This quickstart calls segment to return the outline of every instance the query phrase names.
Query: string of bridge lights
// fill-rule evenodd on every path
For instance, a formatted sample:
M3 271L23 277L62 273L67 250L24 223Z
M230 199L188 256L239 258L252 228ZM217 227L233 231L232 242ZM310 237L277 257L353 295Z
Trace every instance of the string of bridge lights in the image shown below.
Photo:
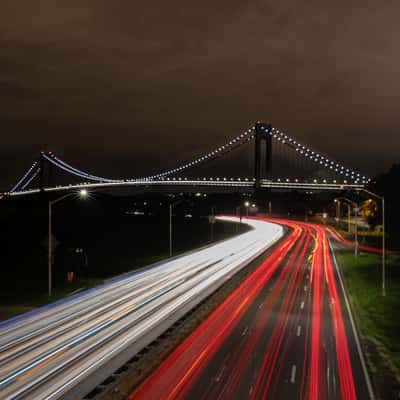
M25 190L25 189L37 176L40 172L41 170L40 166L39 168L37 168L33 175L25 182L21 188L22 191Z
M361 174L338 163L334 161L329 159L321 154L302 144L298 142L289 136L285 133L273 127L272 128L269 133L272 137L278 141L291 147L300 154L304 157L309 159L314 162L328 168L338 174L343 175L351 179L356 183L362 182L363 183L367 183L371 181L371 179L361 175ZM261 130L266 130L266 126L261 126Z
M209 161L221 155L229 152L235 148L240 146L251 140L254 136L255 127L253 126L248 129L228 142L190 162L181 165L177 167L160 173L138 179L141 180L151 180L165 177L185 170L198 165L206 161Z
M177 167L166 171L145 177L129 179L113 179L100 177L80 170L65 162L56 156L51 152L41 152L42 156L54 165L68 173L75 175L84 179L88 179L93 181L109 183L136 182L150 181L159 179L163 180L165 179L170 180L169 176L183 171L219 157L245 144L254 138L256 134L254 125L228 142L201 156L192 161L188 162ZM295 140L282 131L272 127L268 133L277 141L290 147L300 154L304 157L347 178L353 180L357 185L360 181L364 184L370 182L370 179L328 158ZM22 189L23 191L41 170L36 160L26 173L9 192L15 192L23 184ZM267 130L267 125L261 125L260 130ZM27 180L26 180L35 168L35 173ZM285 180L277 179L278 182L284 182ZM226 178L221 178L221 180L229 180ZM293 182L299 182L296 178ZM317 183L316 178L312 182ZM326 178L322 181L326 184ZM171 178L172 182L177 179ZM287 178L286 182L291 182ZM249 179L244 178L245 182ZM346 185L347 180L343 181ZM336 179L332 182L336 183ZM207 181L207 178L202 179ZM220 181L220 178L215 179Z
M14 186L10 191L11 192L13 192L17 190L34 169L38 166L38 162L36 160L23 176ZM24 187L21 188L23 189L26 187L25 184ZM29 180L29 184L30 182L32 180Z
M47 153L42 153L43 157L54 165L69 173L73 174L82 178L88 179L100 182L122 182L122 180L118 180L100 177L91 174L80 170L74 167L55 156L51 151Z

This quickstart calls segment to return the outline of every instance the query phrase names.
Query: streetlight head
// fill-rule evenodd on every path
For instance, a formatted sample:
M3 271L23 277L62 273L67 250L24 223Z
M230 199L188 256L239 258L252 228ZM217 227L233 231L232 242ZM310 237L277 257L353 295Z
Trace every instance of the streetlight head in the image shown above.
M247 201L243 204L247 207L249 207L250 204L249 201Z
M79 193L80 197L84 198L88 196L88 191L85 189L81 189Z

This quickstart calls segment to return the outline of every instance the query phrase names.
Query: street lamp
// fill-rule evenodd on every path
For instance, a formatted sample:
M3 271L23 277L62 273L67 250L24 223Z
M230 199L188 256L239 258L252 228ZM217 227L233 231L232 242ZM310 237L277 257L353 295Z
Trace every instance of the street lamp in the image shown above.
M386 296L386 283L385 264L386 261L385 256L386 251L385 248L385 201L384 196L381 196L375 193L363 188L361 190L374 197L380 200L381 200L382 208L382 296Z
M244 206L245 204L246 210L246 217L248 217L249 213L249 209L250 203L249 201L245 201Z
M185 200L178 200L174 202L171 201L169 205L169 256L172 257L172 239L173 241L172 234L172 220L173 206L177 205L184 201Z
M336 219L337 223L339 223L340 217L340 200L336 198L335 197L334 202L335 202L337 207L336 208Z
M349 199L342 197L338 198L335 198L334 201L337 205L337 211L336 211L338 219L340 219L340 205L341 207L340 199L347 200L347 204L346 202L347 208L347 215L348 229L348 233L350 233L350 226L351 208L349 202L352 203Z
M241 210L241 206L236 206L236 217L239 218L239 222L241 225L242 219ZM239 225L236 221L236 233L238 233L239 227Z
M345 197L341 197L333 200L336 204L341 199L347 202L348 210L348 231L350 231L350 206L351 204L354 208L354 214L355 220L354 218L355 232L355 257L359 256L358 255L358 235L357 216L359 208L357 203ZM340 202L339 205L340 207Z
M49 200L48 207L48 294L50 298L52 294L52 257L53 259L52 248L53 245L52 240L52 228L53 206L56 204L67 198L72 196L76 196L76 192L69 193L58 198L54 200ZM86 198L88 195L88 191L85 189L81 189L78 193L81 198Z

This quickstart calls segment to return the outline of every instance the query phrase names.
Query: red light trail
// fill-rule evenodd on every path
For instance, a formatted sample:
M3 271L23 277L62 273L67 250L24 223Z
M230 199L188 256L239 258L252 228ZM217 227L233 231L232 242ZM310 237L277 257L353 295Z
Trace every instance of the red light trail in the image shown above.
M211 314L130 396L130 400L173 399L189 398L220 399L247 398L252 399L295 398L317 400L334 397L349 400L357 399L357 391L354 377L355 371L349 348L349 332L345 321L348 316L343 309L341 296L336 283L337 279L332 261L332 256L325 227L285 220L266 219L290 228L290 232L238 287Z

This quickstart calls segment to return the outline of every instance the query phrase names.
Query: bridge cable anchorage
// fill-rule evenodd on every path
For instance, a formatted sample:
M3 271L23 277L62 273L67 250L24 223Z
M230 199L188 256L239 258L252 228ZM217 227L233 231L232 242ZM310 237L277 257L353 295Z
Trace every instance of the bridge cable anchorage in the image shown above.
M163 172L148 176L140 178L136 180L142 181L151 180L171 175L197 166L206 162L214 160L218 157L222 156L239 147L246 144L255 137L255 128L256 127L252 126L234 138L229 141L213 150L201 156L190 162L188 162L177 167Z

